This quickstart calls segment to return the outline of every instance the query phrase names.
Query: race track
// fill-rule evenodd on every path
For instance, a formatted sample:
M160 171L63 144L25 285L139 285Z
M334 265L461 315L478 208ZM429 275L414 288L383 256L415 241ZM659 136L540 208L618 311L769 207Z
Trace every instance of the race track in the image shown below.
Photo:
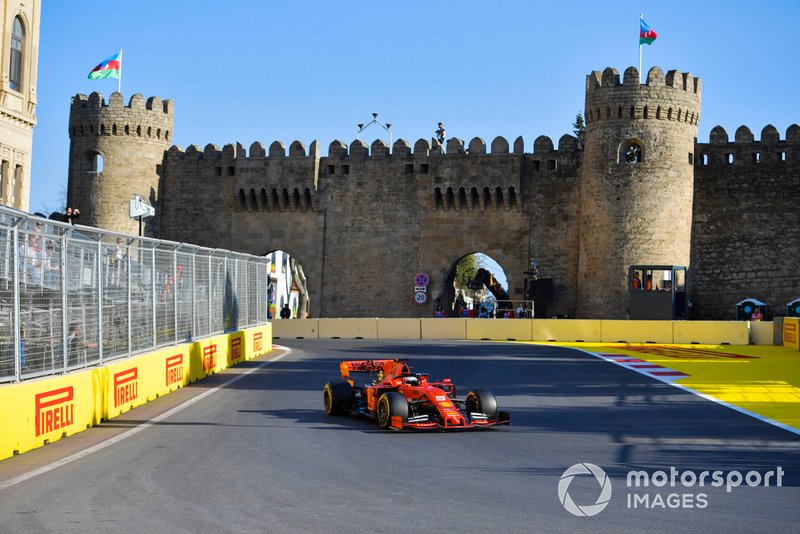
M449 341L279 340L291 349L250 361L81 434L0 463L0 532L427 532L789 532L800 531L800 440L798 436L630 370L568 348L527 344ZM380 431L371 419L326 416L322 408L322 386L336 379L339 359L406 357L414 368L435 378L451 377L463 393L476 386L493 390L502 409L511 411L512 426L483 431L448 433L405 433ZM781 487L738 487L691 486L626 488L626 474L632 470L669 473L671 466L680 472L731 471L767 473L782 468ZM565 510L557 491L564 470L580 463L596 464L608 474L613 491L606 507L593 517L576 517ZM17 484L12 480L131 429L243 372L251 373L121 441ZM581 506L596 504L601 486L593 476L576 476L566 487L571 501Z

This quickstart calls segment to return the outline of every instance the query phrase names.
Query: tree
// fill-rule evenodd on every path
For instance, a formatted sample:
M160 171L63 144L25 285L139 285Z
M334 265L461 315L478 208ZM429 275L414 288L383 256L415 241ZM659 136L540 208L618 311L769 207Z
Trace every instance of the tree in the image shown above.
M573 124L573 132L577 139L579 149L583 149L585 141L586 133L586 128L583 116L579 111L576 115L575 121Z

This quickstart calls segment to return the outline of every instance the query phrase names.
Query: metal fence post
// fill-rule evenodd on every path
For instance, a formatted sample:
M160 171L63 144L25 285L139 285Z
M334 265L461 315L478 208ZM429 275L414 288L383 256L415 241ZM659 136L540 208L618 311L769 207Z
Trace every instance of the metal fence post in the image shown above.
M193 341L196 337L197 325L196 316L197 294L196 289L197 285L196 266L196 261L197 249L194 249L192 255L192 296L191 300L192 318L192 324L190 337Z
M127 314L128 318L127 322L128 326L128 355L132 355L132 292L131 281L132 283L130 244L126 238L125 263L127 274Z
M152 299L152 346L153 348L157 347L157 319L156 302L157 300L155 260L155 246L151 250L151 285L153 298Z
M102 245L102 241L98 241L97 246L97 281L98 287L97 291L98 295L98 340L99 362L102 366L104 359L103 349L104 347L103 310L103 295L104 275L103 268Z
M14 274L14 294L13 298L14 334L14 348L15 370L15 380L20 382L21 378L20 343L19 342L21 333L20 326L20 300L19 261L18 238L18 225L13 228L13 245L14 264L13 268Z
M69 320L68 313L68 301L67 297L68 283L66 267L67 263L68 238L67 240L68 231L62 235L61 256L60 260L62 285L61 289L62 305L62 368L65 373L68 365L68 348L67 344Z

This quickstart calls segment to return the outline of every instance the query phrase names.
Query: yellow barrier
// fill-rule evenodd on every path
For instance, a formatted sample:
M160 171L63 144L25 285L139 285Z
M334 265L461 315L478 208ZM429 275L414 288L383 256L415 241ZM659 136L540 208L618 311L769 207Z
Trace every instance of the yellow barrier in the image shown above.
M466 339L466 323L467 319L463 318L424 318L419 320L421 321L421 333L422 339Z
M532 340L532 324L530 319L479 319L475 318L466 320L466 338L472 340L488 339L493 340L511 340L528 341Z
M601 320L553 319L534 319L532 322L532 339L536 341L548 341L571 342L577 341L588 342L601 342Z
M421 339L421 325L419 319L377 319L377 337L380 339Z
M293 319L291 320L275 320L271 322L273 329L274 337L278 338L291 339L301 338L310 339L315 339L319 338L319 319Z
M792 348L796 350L800 350L800 318L795 318L785 317L783 324L783 334L782 338L784 347Z
M746 345L750 342L747 322L743 321L674 321L673 326L673 339L675 344L688 344L692 343L703 344L719 344Z
M378 335L377 318L356 318L352 319L319 319L319 338L340 338L353 339L357 338L368 339L377 339Z
M602 332L600 340L604 343L627 342L648 342L664 344L673 343L673 327L671 321L635 320L602 320L601 327Z
M755 322L750 322L750 329L749 338L750 344L759 345L773 345L774 329L774 323L771 321L759 321Z
M28 382L0 386L0 460L76 433L191 382L228 367L230 362L240 362L272 351L272 325L265 325L192 343L163 348L151 353L114 361L103 366Z

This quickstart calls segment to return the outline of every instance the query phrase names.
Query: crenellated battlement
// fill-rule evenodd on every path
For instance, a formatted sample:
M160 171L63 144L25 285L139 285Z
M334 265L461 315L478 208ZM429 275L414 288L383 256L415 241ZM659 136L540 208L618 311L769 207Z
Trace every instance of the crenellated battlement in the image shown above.
M751 130L744 125L737 128L732 142L723 126L716 126L710 131L708 143L697 143L696 148L697 156L696 165L701 168L708 167L716 168L721 167L767 164L791 164L796 165L800 160L800 126L793 124L787 128L783 141L778 130L772 125L767 125L761 130L760 139L756 140Z
M648 72L645 83L640 83L639 70L632 66L625 70L622 81L617 70L609 67L602 71L594 71L586 77L586 105L585 118L587 125L606 120L624 120L651 119L681 122L697 127L700 118L701 80L688 73L672 70L668 71L666 76L660 67L654 66Z
M94 92L89 95L77 94L72 98L70 112L69 129L71 138L104 135L123 136L169 142L172 136L174 113L174 105L172 100L163 100L156 96L146 99L140 94L133 94L126 106L121 94L117 92L112 93L107 104L101 93Z
M455 137L448 140L444 147L437 142L419 139L413 146L402 138L394 142L391 151L386 143L379 139L368 145L360 140L353 140L349 146L342 141L335 140L329 144L327 156L320 155L317 141L313 141L308 150L302 142L296 140L289 145L288 154L284 142L275 140L270 146L268 152L263 142L253 142L247 151L242 144L227 144L222 148L211 143L202 148L194 143L185 149L175 144L168 151L167 156L175 161L187 158L214 161L221 159L271 159L280 160L286 158L325 158L329 160L348 160L352 161L387 158L398 159L437 156L473 156L520 155L524 154L524 142L521 136L514 141L513 151L505 138L497 136L488 147L483 139L475 137L466 145L464 141ZM572 157L580 152L576 137L564 134L559 140L558 149L554 149L554 142L547 136L536 137L531 155L555 155L563 153Z

